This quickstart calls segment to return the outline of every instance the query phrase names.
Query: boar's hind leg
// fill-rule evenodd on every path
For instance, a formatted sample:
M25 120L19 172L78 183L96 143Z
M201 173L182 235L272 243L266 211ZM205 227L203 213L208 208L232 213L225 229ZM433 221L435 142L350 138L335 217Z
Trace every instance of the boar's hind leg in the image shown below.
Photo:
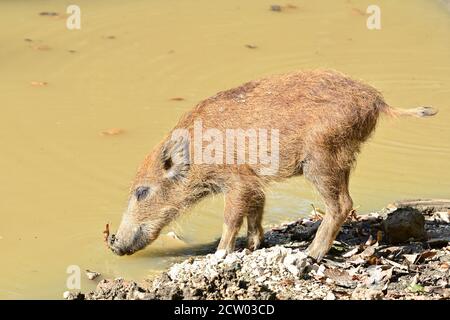
M255 250L259 248L263 245L264 235L264 231L262 227L262 221L265 201L265 197L263 191L255 192L248 203L247 216L247 248L251 250Z
M262 218L264 203L264 194L259 188L252 184L239 185L233 186L231 190L227 192L225 199L224 222L222 236L217 251L225 250L228 253L234 251L236 237L242 224L244 217L247 217L248 231L248 246L252 249L257 249L262 243L263 237Z
M308 254L313 258L320 261L329 250L348 214L352 209L352 200L349 194L348 187L350 168L344 170L338 169L334 166L327 166L327 170L322 170L314 168L305 174L306 178L313 182L313 183L322 197L326 207L326 213L313 241L308 250Z

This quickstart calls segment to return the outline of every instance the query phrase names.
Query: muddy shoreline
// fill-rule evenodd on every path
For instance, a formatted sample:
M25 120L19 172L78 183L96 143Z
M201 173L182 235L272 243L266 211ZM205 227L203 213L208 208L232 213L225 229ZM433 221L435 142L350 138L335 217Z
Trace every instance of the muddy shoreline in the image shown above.
M223 257L212 254L188 259L173 265L159 276L138 283L119 278L100 280L95 291L87 293L65 293L65 299L262 299L413 299L450 299L450 223L449 218L450 200L417 200L394 203L379 211L349 218L325 259L317 264L303 253L311 241L321 220L320 213L268 230L265 235L266 247L253 252L243 249L245 243L241 238L238 242L238 251Z

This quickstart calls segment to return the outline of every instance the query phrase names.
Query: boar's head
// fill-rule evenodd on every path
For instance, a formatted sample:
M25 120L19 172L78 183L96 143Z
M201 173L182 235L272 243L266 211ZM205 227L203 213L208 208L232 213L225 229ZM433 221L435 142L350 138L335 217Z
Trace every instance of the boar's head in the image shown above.
M106 241L110 249L117 255L131 254L145 247L157 238L162 228L172 221L182 209L193 202L196 197L195 192L192 187L194 178L191 173L189 139L185 136L180 136L176 138L172 137L159 144L147 157L139 170L130 190L127 208L123 215L117 234L108 236Z

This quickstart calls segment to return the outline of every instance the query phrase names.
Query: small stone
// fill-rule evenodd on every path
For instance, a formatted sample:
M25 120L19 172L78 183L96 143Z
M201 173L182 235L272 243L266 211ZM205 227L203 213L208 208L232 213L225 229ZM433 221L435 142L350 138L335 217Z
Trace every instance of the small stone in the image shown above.
M233 255L227 255L223 262L224 264L231 265L238 261L239 260L235 254L231 254Z
M267 254L266 259L267 263L270 264L279 262L283 260L283 259L286 255L286 250L282 250L285 248L281 247L275 247L274 249Z
M101 274L97 272L93 271L91 271L87 269L86 272L86 276L87 276L89 280L93 280L100 276Z
M437 212L436 215L438 216L439 220L444 221L442 222L450 223L450 216L448 212Z
M83 300L85 297L85 295L79 292L75 292L65 291L63 294L63 298L67 300Z
M332 294L334 293L330 291L330 293L329 291L324 299L325 300L336 300L336 298L334 294Z
M290 254L285 257L283 261L283 264L290 273L296 277L302 274L307 264L307 257L304 253L300 252L295 254Z
M224 249L219 249L221 250L217 250L214 255L217 259L221 260L225 258L227 254L227 251Z
M325 273L324 273L326 269L327 268L323 265L320 265L316 272L316 275L320 277L324 277L325 275Z
M170 279L174 280L177 279L177 278L179 274L182 269L182 265L180 264L174 264L169 270L167 273L169 275Z
M148 300L152 299L153 296L150 293L142 292L136 290L136 291L133 292L133 299L138 300Z
M418 240L422 240L426 238L425 227L425 220L423 215L419 210L412 208L407 207L398 209L388 215L386 219L383 223L384 230L389 242L393 244L405 242L411 239Z

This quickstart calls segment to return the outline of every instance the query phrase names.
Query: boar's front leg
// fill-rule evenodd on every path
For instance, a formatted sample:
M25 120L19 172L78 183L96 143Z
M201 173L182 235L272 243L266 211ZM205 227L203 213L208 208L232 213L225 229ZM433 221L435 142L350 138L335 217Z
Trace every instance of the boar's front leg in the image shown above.
M262 218L265 199L264 193L257 183L236 183L226 194L225 199L224 222L221 240L217 249L217 253L229 253L234 251L236 238L245 216L247 218L248 232L248 248L254 250L260 247L263 241L263 237Z

